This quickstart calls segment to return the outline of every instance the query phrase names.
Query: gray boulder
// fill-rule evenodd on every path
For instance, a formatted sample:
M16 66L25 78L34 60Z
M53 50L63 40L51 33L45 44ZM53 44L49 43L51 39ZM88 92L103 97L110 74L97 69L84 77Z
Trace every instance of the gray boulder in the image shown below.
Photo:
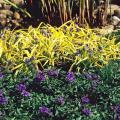
M13 15L13 12L9 10L0 10L0 14L11 15Z
M116 9L118 10L114 10L114 16L118 16L116 17L120 18L120 9Z
M113 4L109 5L109 6L107 10L107 15L114 15L114 11L116 10L120 10L120 6Z
M112 23L115 27L116 26L119 24L120 20L120 18L116 17L118 16L113 16L112 19Z
M4 2L4 0L0 0L0 4L3 4Z

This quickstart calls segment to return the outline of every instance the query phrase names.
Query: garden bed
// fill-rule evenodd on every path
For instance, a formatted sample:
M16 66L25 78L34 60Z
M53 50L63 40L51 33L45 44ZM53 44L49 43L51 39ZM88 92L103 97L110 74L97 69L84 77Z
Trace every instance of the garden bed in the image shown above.
M112 25L101 27L106 21L106 15L111 15L106 14L107 2L108 1L103 1L95 0L95 5L93 5L92 1L88 1L89 5L83 0L82 2L77 0L73 1L40 1L38 2L34 0L27 1L19 0L0 0L0 24L3 26L0 26L0 120L120 120L120 34L119 25L120 21L119 16L114 16L115 11L120 6L114 5L110 7L116 6L115 10L112 11L107 11L112 13L114 20ZM102 9L103 14L98 15L99 19L95 17ZM93 29L90 27L97 27L95 26L103 28L102 29L98 28ZM31 18L28 18L26 15L30 16L31 13ZM48 22L52 24L52 25L46 23Z
M54 27L41 23L38 28L29 27L28 29L21 29L13 31L6 30L2 32L0 42L1 49L0 56L0 63L1 61L0 72L0 118L6 120L63 120L120 120L120 59L120 50L119 35L116 34L105 36L100 35L89 28L82 28L77 24L72 21L68 21L68 22L59 27Z

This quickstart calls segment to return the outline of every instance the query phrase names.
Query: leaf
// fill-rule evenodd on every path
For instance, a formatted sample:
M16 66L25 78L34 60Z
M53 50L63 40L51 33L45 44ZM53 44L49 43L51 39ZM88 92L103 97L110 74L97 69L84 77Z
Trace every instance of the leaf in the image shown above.
M2 45L0 43L0 58L1 58L3 51Z
M20 64L11 69L13 71L19 68L23 65L23 64L24 63Z

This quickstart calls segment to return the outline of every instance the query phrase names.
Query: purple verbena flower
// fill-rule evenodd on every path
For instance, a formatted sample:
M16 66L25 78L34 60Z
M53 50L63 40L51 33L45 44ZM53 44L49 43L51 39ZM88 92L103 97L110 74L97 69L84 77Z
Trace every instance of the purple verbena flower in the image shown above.
M25 84L24 84L21 83L17 85L17 89L19 92L23 92L21 91L26 90L26 88Z
M4 96L3 95L3 91L1 89L0 91L0 97Z
M61 97L63 96L59 97L55 100L55 104L56 103L59 105L63 105L64 103L65 102L63 97Z
M101 82L100 80L100 76L94 73L86 73L84 74L86 79L91 80L91 87L93 91L95 91L97 87Z
M91 80L92 80L92 75L88 73L86 73L85 76L86 79Z
M99 80L100 79L99 75L92 73L85 73L85 78L89 80Z
M116 118L117 116L117 119L115 120L120 120L120 114L117 114Z
M70 32L73 32L73 28L70 28Z
M116 113L119 113L120 115L120 105L116 105L115 108Z
M30 95L30 93L28 91L24 90L23 89L22 94L24 97L29 97Z
M34 60L34 59L33 55L31 58L26 58L25 60L26 65L27 64Z
M49 70L48 73L49 76L58 77L59 72L56 70Z
M78 28L76 28L76 32L79 32L81 30Z
M42 82L46 80L45 74L42 70L41 72L39 72L35 79L36 82Z
M90 102L90 98L89 100L88 96L85 96L81 98L82 103L89 103Z
M47 107L43 106L39 108L39 113L40 113L44 116L51 116L52 114L51 110Z
M3 105L7 104L7 98L3 96L0 96L0 104Z
M85 107L82 111L86 116L90 116L92 113L90 109L86 108Z
M4 78L3 77L3 74L1 72L0 74L0 79Z
M94 80L93 82L92 80L91 86L93 91L94 91L98 88L97 87L100 83L100 81L98 80Z
M0 104L3 105L7 104L7 98L3 95L3 91L1 89L0 91Z
M96 74L92 74L92 79L95 80L99 80L100 78L100 76Z
M72 82L75 80L75 76L73 72L68 72L66 78L67 81L71 83Z
M115 114L116 118L115 116L115 120L120 120L120 105L119 104L117 105L111 106L111 110L113 110Z
M64 25L63 30L66 30L68 28L65 26Z

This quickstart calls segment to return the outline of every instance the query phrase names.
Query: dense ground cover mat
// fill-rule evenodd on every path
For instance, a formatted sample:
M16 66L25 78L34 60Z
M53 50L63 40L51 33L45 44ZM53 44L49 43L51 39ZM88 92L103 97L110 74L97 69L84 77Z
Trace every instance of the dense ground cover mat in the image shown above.
M120 77L120 61L111 61L109 64L101 69L97 68L92 68L85 71L81 73L67 72L60 69L47 69L43 71L35 72L34 73L32 68L28 75L22 72L15 77L13 74L1 72L0 75L0 118L4 120L62 120L99 120L120 120L120 81L119 83Z

